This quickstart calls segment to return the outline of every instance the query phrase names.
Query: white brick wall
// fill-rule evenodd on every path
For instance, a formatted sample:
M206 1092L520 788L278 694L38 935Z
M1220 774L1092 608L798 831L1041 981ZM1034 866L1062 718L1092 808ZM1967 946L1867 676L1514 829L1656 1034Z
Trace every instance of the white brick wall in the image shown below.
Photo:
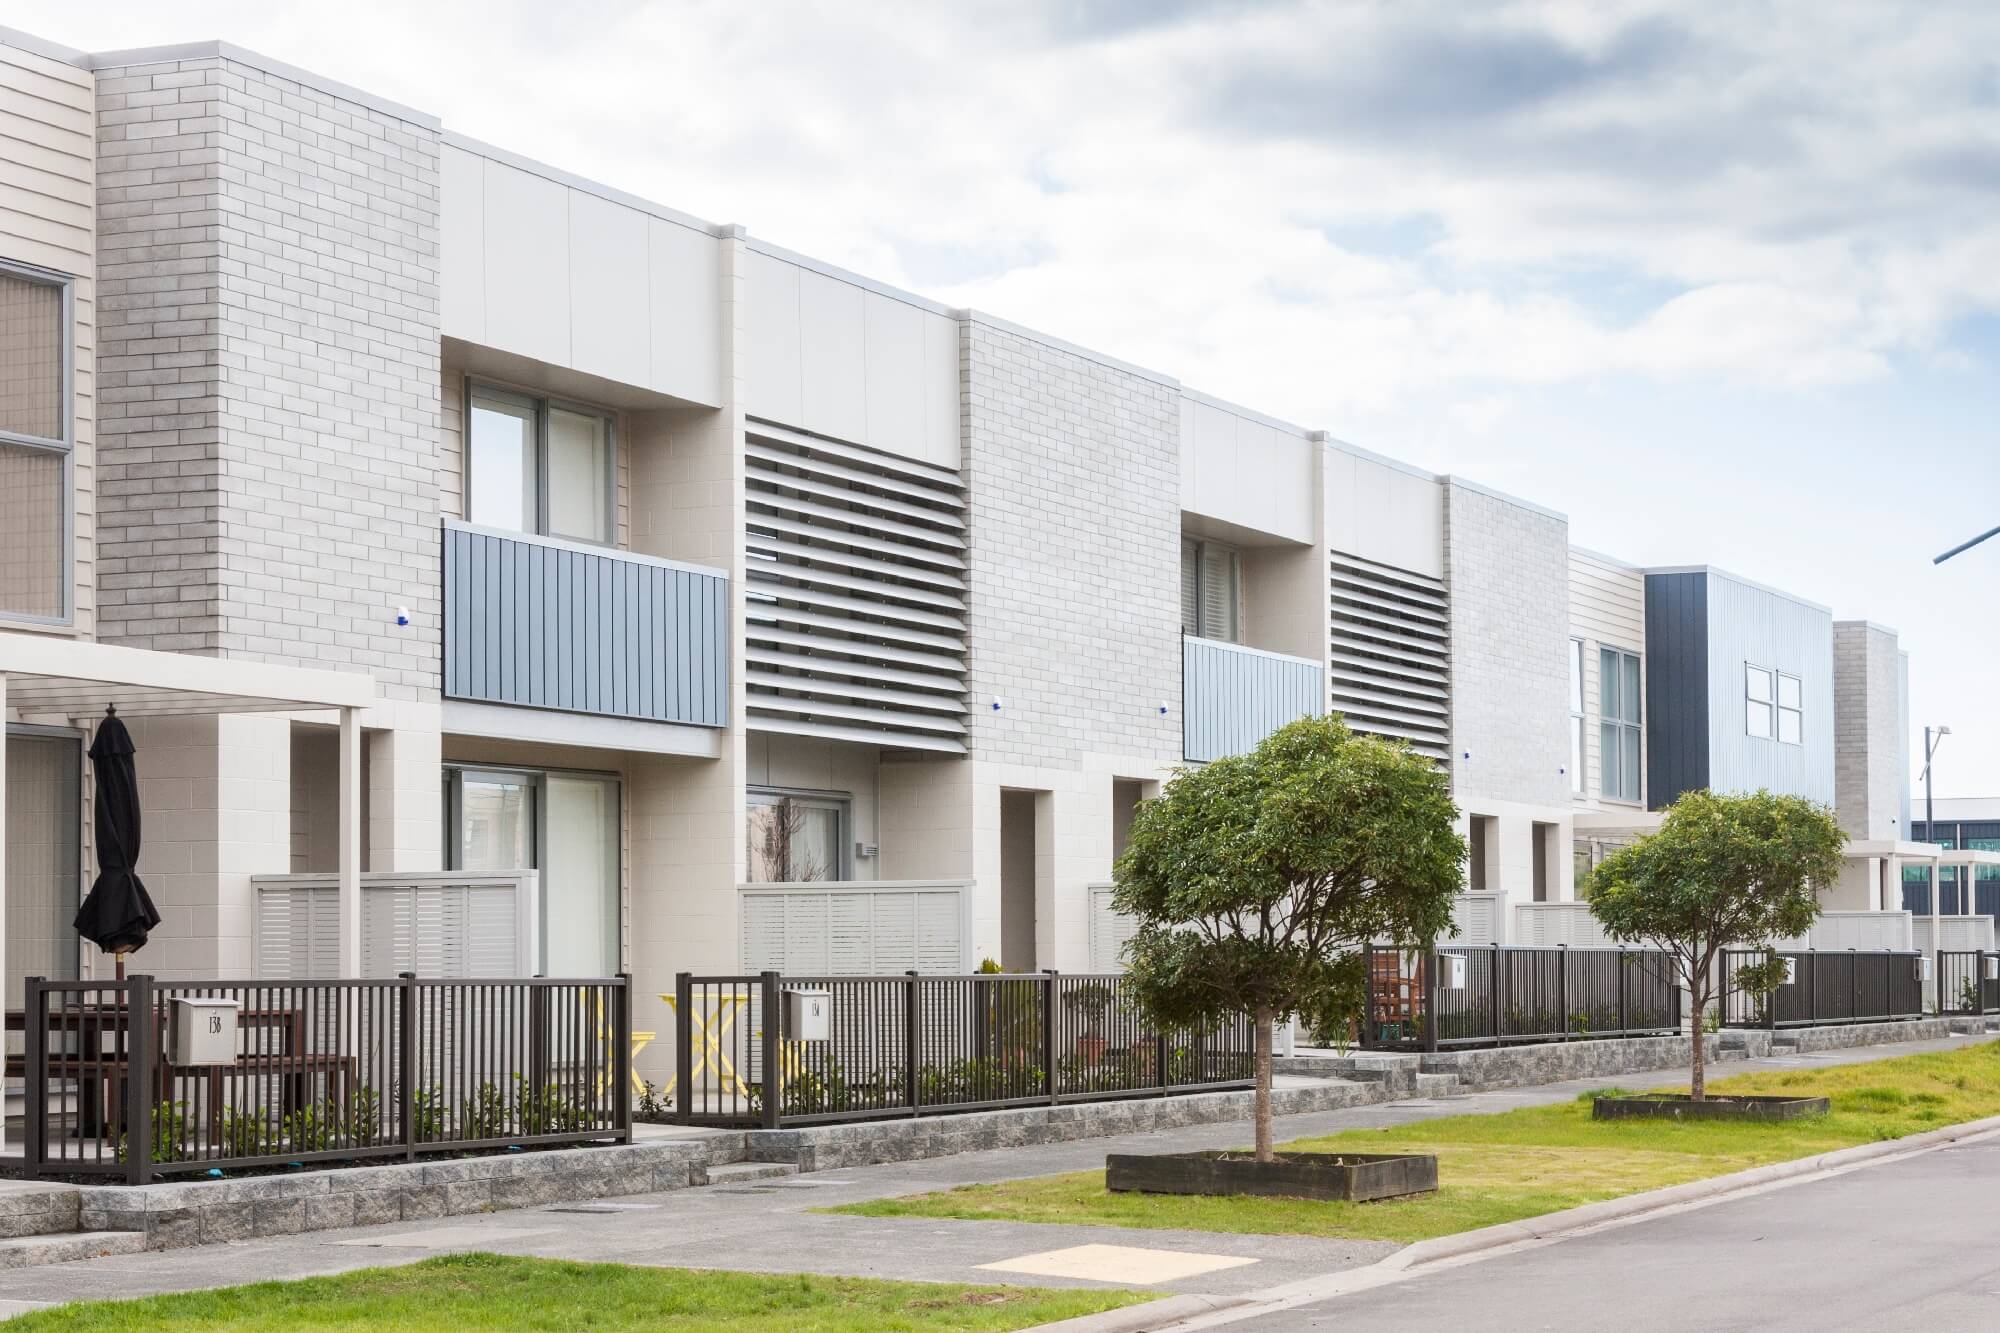
M980 759L1071 767L1088 751L1178 761L1181 749L1179 608L1179 396L1176 387L975 319L962 324L965 474L970 487L971 752Z
M232 61L207 59L106 71L99 83L100 268L103 297L102 637L148 647L372 670L390 698L435 698L438 672L438 149L436 131ZM395 607L410 607L412 626L394 626Z
M1835 732L1835 806L1841 825L1856 839L1888 839L1908 835L1897 823L1903 806L1904 759L1902 743L1905 731L1900 711L1900 652L1896 634L1865 622L1836 622L1833 627Z

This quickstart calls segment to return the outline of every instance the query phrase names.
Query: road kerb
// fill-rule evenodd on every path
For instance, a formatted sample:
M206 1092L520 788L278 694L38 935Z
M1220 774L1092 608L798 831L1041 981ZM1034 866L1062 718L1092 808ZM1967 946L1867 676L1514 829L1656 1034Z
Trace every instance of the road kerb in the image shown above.
M1229 1309L1249 1303L1249 1297L1185 1294L1036 1326L1032 1333L1147 1333L1188 1319Z

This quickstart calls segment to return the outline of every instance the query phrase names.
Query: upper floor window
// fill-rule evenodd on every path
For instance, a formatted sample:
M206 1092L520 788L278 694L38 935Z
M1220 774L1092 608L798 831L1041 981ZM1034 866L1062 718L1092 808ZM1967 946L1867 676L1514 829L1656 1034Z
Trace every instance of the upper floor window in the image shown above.
M1641 669L1638 655L1603 646L1600 650L1601 740L1601 794L1608 799L1636 802L1641 798Z
M752 788L747 792L746 813L748 883L797 883L839 880L845 877L845 852L850 820L850 800L843 794Z
M70 616L70 551L73 434L71 408L71 305L68 279L0 261L0 615L47 622L63 622Z
M1229 642L1240 642L1238 554L1234 548L1211 541L1183 538L1181 545L1181 608L1183 632L1201 637Z
M1746 733L1753 737L1777 740L1786 744L1802 744L1802 681L1799 677L1768 668L1746 664Z
M468 470L466 516L474 524L608 545L614 543L614 472L611 416L592 409L473 384L468 393L466 448Z
M1583 794L1585 790L1584 765L1585 731L1584 676L1583 670L1585 643L1580 639L1570 639L1569 645L1570 758L1569 763L1570 784L1574 794Z

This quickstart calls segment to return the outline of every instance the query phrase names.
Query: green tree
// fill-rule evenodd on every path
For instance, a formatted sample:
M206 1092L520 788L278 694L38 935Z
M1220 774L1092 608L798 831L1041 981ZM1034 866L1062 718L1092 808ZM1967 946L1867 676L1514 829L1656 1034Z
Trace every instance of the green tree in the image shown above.
M1761 790L1747 795L1720 795L1704 790L1686 792L1670 806L1657 832L1611 854L1591 874L1590 908L1610 936L1625 942L1647 942L1669 954L1691 999L1691 1094L1697 1102L1705 1097L1704 1017L1712 998L1718 956L1729 947L1749 947L1806 933L1820 915L1819 892L1834 882L1840 870L1846 837L1831 809L1805 799ZM1767 995L1784 982L1783 968L1766 963L1739 969L1736 982L1750 993Z
M1361 1008L1363 943L1383 936L1402 945L1425 946L1451 930L1453 897L1460 891L1466 846L1453 828L1456 815L1446 773L1405 746L1353 734L1338 716L1298 720L1271 734L1252 752L1183 771L1137 813L1116 872L1115 906L1139 919L1127 951L1128 975L1141 1003L1161 1022L1200 1025L1247 1013L1253 1019L1256 1045L1255 1131L1257 1159L1271 1161L1271 1049L1273 1025L1282 1017L1303 1013L1326 1027L1349 1020Z

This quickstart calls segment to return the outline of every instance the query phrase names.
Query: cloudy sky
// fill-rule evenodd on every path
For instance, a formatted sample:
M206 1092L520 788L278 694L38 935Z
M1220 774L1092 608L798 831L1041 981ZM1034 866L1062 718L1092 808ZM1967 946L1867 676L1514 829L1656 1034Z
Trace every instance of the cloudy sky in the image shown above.
M1186 384L1440 471L1455 471L1567 512L1574 542L1641 563L1710 562L1899 629L1913 656L1913 720L1954 726L1937 768L1939 794L2000 796L2000 540L1936 569L1929 557L2000 520L2000 62L2000 5L1865 3L1202 3L1198 0L829 5L431 0L421 5L13 0L8 23L90 51L220 37L436 113L453 129L954 304L973 306L1178 376Z

